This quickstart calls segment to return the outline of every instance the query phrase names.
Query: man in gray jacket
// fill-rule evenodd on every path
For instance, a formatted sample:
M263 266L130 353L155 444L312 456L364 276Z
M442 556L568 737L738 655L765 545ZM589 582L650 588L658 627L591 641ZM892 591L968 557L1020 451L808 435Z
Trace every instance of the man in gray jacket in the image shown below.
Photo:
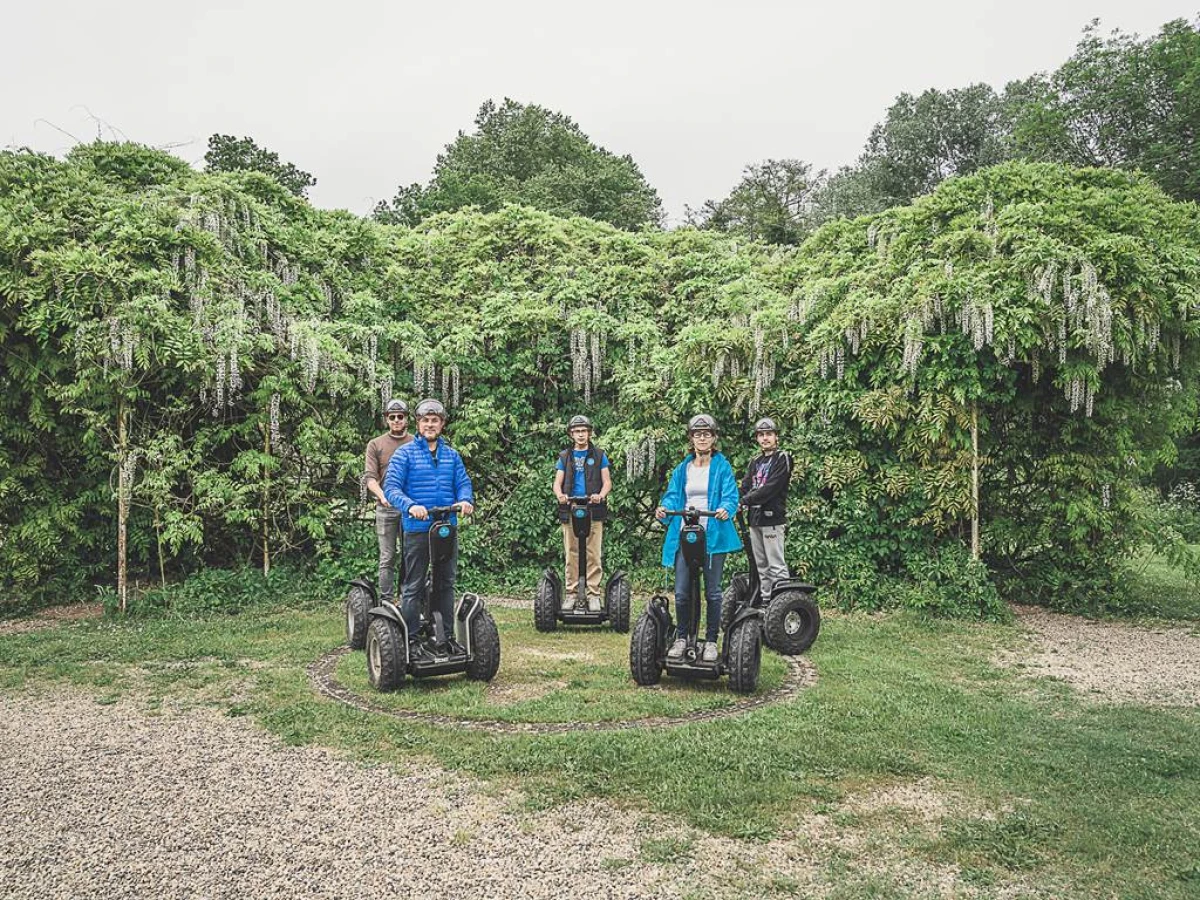
M384 494L382 487L391 458L398 449L414 439L408 432L408 409L403 400L390 399L385 408L385 418L388 431L372 439L366 446L364 479L368 492L376 499L375 522L379 548L379 566L378 571L379 599L394 602L395 584L395 563L401 520L400 514L389 502Z

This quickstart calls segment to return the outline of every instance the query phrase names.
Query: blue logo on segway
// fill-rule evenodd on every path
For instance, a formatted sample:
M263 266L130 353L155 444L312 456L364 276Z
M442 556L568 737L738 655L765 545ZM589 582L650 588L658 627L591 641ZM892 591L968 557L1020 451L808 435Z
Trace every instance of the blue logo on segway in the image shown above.
M575 518L584 518L586 515L586 509L582 508L577 508L574 512Z
M438 536L442 538L447 538L450 534L450 527L445 525L439 527L438 532Z
M697 541L698 537L697 533L693 532L688 532L686 535L686 541L689 543L694 543Z

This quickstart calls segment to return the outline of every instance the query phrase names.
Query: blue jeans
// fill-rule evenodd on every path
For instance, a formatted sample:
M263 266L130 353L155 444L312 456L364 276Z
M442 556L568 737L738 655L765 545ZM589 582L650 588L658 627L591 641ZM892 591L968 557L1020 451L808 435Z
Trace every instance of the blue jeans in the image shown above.
M430 565L429 542L430 532L412 532L404 531L403 536L405 570L401 593L402 597L401 611L409 631L410 638L414 638L426 592L426 573ZM434 595L431 599L430 609L441 611L447 638L454 638L454 593L457 570L458 546L456 539L451 555L434 569L433 573Z
M709 556L707 564L703 567L706 604L705 624L706 624L706 641L714 642L718 639L722 599L721 588L721 577L726 553L717 553ZM682 547L675 556L675 598L679 637L687 635L691 628L690 613L690 584L689 571L684 559Z

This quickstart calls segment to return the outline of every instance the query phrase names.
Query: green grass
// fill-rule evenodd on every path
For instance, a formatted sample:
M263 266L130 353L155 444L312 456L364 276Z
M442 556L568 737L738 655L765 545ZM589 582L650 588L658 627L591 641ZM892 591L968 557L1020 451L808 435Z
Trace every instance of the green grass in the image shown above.
M1145 551L1133 559L1129 566L1129 586L1128 597L1122 605L1122 613L1131 616L1152 618L1200 620L1200 587L1180 570L1171 566L1163 557ZM1200 551L1200 545L1192 545L1193 550Z
M376 703L387 708L442 714L460 718L523 722L601 722L673 716L728 707L738 699L723 682L688 682L666 678L655 688L640 688L631 681L629 670L629 635L598 628L561 628L548 634L535 631L530 611L492 608L501 635L502 665L496 679L489 685L457 677L408 680L400 691L373 695L367 680L364 652L352 652L338 662L337 679L348 688L371 696ZM781 685L787 666L776 654L764 653L759 688L760 694Z
M166 704L199 704L254 718L287 743L331 746L370 763L430 761L505 787L518 787L531 811L590 796L673 817L686 829L764 842L819 816L854 839L817 859L840 897L923 896L922 891L869 864L899 853L921 865L951 866L983 897L1020 885L1054 896L1200 897L1200 710L1095 705L1054 681L1029 681L990 662L997 650L1021 640L1015 626L927 621L914 615L828 615L811 654L820 680L797 698L741 716L679 727L552 735L493 735L418 725L352 709L314 694L303 667L342 641L341 613L333 597L313 609L252 608L234 616L74 623L39 632L0 636L0 690L51 691L78 684L102 702L133 696L152 714ZM729 701L719 686L639 691L620 678L627 637L583 630L537 635L516 611L496 610L506 642L500 680L533 688L541 673L567 686L483 712L487 690L452 679L404 687L393 700L460 715L604 718L623 708L652 716ZM947 802L931 824L894 809L863 811L852 802L878 788L921 781ZM649 832L640 844L639 860L684 860L693 840ZM764 882L747 873L746 894L788 896L804 887L786 878ZM340 677L360 688L361 655L347 658ZM768 679L782 674L782 662L764 655Z

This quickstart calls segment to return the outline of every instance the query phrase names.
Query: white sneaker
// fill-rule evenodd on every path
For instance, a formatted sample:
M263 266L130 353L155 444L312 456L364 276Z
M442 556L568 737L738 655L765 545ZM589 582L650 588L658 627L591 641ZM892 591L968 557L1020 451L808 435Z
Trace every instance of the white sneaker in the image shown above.
M588 600L588 607L590 612L600 612L602 608L602 602L601 598L597 596L589 595Z
M686 641L683 639L677 639L672 645L667 654L668 659L681 659L686 647Z
M718 646L716 642L705 642L702 656L702 660L707 663L717 662L718 656Z

